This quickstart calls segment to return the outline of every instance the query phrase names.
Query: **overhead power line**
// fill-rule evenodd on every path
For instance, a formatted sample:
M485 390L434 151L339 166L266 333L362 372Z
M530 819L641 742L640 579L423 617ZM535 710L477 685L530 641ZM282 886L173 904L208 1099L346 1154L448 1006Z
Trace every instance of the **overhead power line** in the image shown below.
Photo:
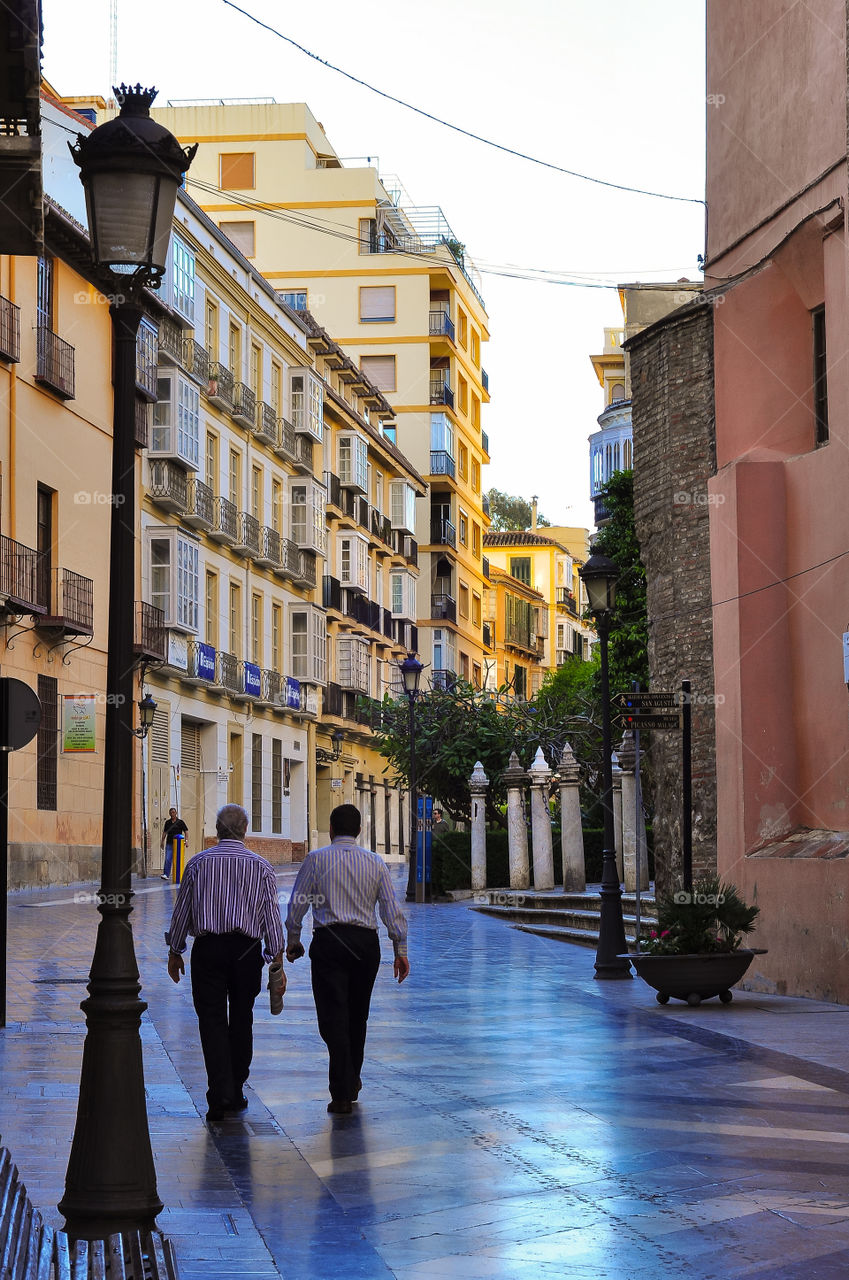
M222 3L240 13L251 21L290 45L314 61L381 97L455 132L504 153L559 173L608 188L658 199L701 205L706 204L703 199L658 192L618 183L581 173L512 148L448 121L383 90L323 58L237 4L232 0L222 0Z
M283 208L273 207L245 195L241 192L226 190L189 175L186 180L187 184L210 195L223 196L230 202L251 211L354 244L360 244L360 237L340 224L316 214L305 214ZM476 264L481 274L574 287L602 289L617 289L618 281L604 280L596 274L554 270L509 264L490 263L483 265L476 259ZM398 248L391 250L395 256L421 259L428 251ZM633 270L618 273L618 277L642 274Z

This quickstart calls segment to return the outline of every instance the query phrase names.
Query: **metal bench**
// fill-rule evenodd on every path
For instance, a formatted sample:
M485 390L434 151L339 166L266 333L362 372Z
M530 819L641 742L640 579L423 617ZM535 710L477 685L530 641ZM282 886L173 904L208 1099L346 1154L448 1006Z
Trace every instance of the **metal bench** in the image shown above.
M34 1208L7 1149L0 1147L0 1280L180 1280L172 1244L158 1232L125 1232L100 1240L71 1242L65 1232L55 1230L44 1222L39 1211Z

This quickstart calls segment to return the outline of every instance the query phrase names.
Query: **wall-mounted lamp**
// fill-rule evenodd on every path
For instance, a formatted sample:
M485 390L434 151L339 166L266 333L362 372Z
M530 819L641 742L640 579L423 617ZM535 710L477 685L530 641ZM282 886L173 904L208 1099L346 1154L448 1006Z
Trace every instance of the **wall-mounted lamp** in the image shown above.
M344 735L342 730L337 728L331 733L332 750L329 751L324 748L316 747L315 752L316 763L326 764L338 761L340 757Z
M153 724L155 713L157 709L157 703L148 691L143 698L138 701L139 717L140 723L138 727L131 732L141 740L146 738Z

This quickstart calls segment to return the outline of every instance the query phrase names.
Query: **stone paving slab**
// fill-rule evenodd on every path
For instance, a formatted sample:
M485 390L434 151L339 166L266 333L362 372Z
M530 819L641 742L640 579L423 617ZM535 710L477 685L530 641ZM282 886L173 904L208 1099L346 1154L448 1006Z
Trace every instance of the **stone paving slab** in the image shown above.
M223 1125L205 1126L205 1080L188 982L176 987L167 979L163 938L175 892L169 885L143 882L132 920L147 1012L142 1034L151 1133L163 1211L158 1224L175 1241L182 1276L379 1280L519 1280L566 1276L600 1280L692 1277L696 1280L844 1280L849 1271L849 1073L846 1069L846 1007L738 991L732 1005L658 1006L643 982L594 982L591 950L516 931L460 902L410 907L412 976L400 989L391 979L391 951L386 940L373 1006L361 1103L350 1118L326 1115L326 1054L317 1033L306 962L292 967L283 1015L272 1019L263 996L258 1000L248 1113ZM69 888L10 896L9 1027L0 1033L0 1129L38 1206L55 1224L73 1128L84 1028L80 1006L98 915ZM296 869L279 875L284 900Z

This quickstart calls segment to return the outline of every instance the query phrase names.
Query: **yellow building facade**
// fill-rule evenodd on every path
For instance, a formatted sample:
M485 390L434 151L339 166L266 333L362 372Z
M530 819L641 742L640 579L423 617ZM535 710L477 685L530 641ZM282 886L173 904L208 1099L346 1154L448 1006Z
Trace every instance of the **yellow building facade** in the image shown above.
M420 503L416 529L420 570L417 592L418 646L437 684L456 673L474 682L483 680L483 536L489 526L483 498L482 468L489 461L488 438L482 426L483 407L489 400L488 379L480 358L490 332L474 266L439 208L412 208L397 179L381 178L373 166L340 161L321 126L304 104L181 105L154 111L155 117L179 137L200 143L187 188L219 226L293 307L310 311L383 394L397 415L395 430L386 430L430 487L429 501Z

